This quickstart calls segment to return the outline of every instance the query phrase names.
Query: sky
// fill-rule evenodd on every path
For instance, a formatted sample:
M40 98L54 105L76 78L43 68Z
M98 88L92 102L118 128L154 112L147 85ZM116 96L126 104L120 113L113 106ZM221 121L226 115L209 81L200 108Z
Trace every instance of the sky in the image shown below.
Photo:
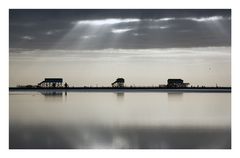
M166 84L167 78L180 78L194 86L198 85L211 86L231 86L231 10L227 9L195 9L191 10L187 9L142 9L138 10L124 9L97 9L62 10L56 9L45 10L27 9L9 9L9 80L10 86L33 84L37 84L47 77L61 77L68 83L73 86L110 86L113 81L119 77L125 78L126 85L145 86L156 86L160 84Z

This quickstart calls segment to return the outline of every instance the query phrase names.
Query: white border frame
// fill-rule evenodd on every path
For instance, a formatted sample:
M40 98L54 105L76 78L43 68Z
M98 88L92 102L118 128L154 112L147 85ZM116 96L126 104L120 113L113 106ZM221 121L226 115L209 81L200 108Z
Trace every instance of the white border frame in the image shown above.
M1 22L0 28L1 50L0 54L1 64L1 71L0 86L1 84L0 92L1 96L0 113L1 129L0 140L0 153L1 157L20 157L24 156L25 158L32 157L38 158L49 157L71 157L75 156L90 157L117 157L121 158L130 157L146 158L159 157L196 157L194 158L213 157L223 158L230 157L238 157L239 153L239 132L240 134L239 125L239 111L240 113L238 96L240 95L239 87L240 83L240 76L238 70L239 66L239 42L236 38L240 37L239 31L240 27L240 10L238 1L230 0L200 0L196 1L192 0L170 0L166 1L154 0L149 0L142 2L139 0L121 0L117 1L109 0L91 0L83 1L75 0L59 1L41 0L37 1L29 0L11 0L1 3L1 12L0 16ZM38 8L42 9L51 8L77 9L86 8L132 8L136 8L175 9L208 9L232 9L232 149L230 150L155 150L81 150L17 150L8 150L8 128L9 124L8 112L9 102L8 98L9 68L9 57L8 53L9 45L8 41L9 24L8 20L9 9L16 9L18 8L29 8L33 9Z

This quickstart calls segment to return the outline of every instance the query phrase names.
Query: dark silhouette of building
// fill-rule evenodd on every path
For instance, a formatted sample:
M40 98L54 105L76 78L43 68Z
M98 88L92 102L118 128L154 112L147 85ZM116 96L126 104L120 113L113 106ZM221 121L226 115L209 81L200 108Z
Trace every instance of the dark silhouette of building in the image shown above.
M112 83L112 87L124 87L124 82L126 81L122 78L117 78L117 80L116 81Z
M168 79L167 83L168 81L167 87L174 88L184 88L188 86L190 84L188 83L183 83L185 82L181 79Z
M38 87L45 87L49 88L62 87L63 79L61 78L45 78L45 80L39 83L38 82Z

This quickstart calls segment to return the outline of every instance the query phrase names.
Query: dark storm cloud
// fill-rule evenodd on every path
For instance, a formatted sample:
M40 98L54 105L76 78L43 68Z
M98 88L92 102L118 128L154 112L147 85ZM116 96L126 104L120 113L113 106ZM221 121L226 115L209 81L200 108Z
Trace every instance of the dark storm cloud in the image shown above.
M9 11L9 24L10 48L35 49L95 49L118 48L160 48L183 47L227 46L231 46L231 10L160 10L85 10L87 9L79 10L17 10L13 9Z

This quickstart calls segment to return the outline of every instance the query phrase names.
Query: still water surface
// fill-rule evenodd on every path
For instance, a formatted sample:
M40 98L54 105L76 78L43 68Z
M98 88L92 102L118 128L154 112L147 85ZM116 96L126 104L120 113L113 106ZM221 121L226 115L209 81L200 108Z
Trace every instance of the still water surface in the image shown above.
M64 148L68 149L81 148L106 148L130 148L145 149L150 148L154 149L169 148L179 149L184 148L231 148L231 93L154 93L134 92L122 93L100 92L84 92L40 91L20 91L16 92L10 91L9 96L10 107L9 108L9 148L53 148Z

